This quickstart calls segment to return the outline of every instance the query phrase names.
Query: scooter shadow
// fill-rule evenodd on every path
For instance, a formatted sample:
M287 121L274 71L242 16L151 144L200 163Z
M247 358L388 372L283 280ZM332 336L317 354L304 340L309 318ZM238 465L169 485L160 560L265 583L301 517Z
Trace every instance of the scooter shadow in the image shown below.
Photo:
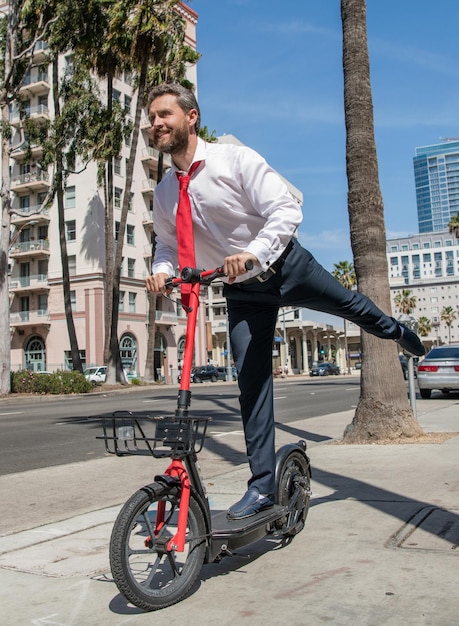
M284 538L273 536L266 536L253 543L242 547L228 555L224 556L221 561L205 564L201 570L200 581L203 582L215 577L228 575L233 572L237 572L244 573L243 568L269 552L284 548L290 541L286 542Z

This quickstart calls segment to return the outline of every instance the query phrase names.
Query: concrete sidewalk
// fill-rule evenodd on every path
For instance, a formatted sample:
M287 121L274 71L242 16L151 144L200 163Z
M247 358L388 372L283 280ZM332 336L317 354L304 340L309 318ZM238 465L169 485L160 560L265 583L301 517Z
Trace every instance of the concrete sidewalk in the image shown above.
M6 625L38 625L99 626L125 624L204 624L297 625L329 623L343 625L450 625L458 623L459 491L459 435L438 444L338 445L332 440L340 437L353 415L352 411L286 424L277 429L277 445L303 438L308 441L313 474L313 497L305 529L286 548L268 539L242 550L240 555L204 567L194 593L179 604L149 615L127 604L112 581L108 560L108 545L111 527L122 502L166 467L164 462L139 457L121 458L112 457L0 477L2 512L0 523L0 621ZM241 431L213 437L199 458L214 509L225 509L244 492L248 475ZM418 421L427 432L459 432L459 397L418 401Z

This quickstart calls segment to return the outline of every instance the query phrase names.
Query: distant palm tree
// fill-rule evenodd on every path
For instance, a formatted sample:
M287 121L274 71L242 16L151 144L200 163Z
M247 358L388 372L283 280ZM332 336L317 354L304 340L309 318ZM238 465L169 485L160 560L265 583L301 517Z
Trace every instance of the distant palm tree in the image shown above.
M356 284L356 276L353 263L346 261L342 261L334 264L334 270L332 273L335 278L347 289L352 290ZM343 319L344 325L344 333L345 355L348 374L350 374L350 363L347 339L347 330L346 319Z
M394 299L394 303L399 311L400 313L408 315L412 313L415 308L416 308L417 298L410 290L404 289L395 295Z
M428 336L432 329L432 323L430 319L424 316L421 316L418 320L418 324L417 331L420 336L424 337Z
M459 213L457 213L457 214L453 216L448 224L449 233L452 234L457 238L459 238Z
M451 344L451 329L452 323L457 319L457 315L452 306L446 306L441 312L440 316L442 321L444 321L448 328L448 332L449 338L448 343Z

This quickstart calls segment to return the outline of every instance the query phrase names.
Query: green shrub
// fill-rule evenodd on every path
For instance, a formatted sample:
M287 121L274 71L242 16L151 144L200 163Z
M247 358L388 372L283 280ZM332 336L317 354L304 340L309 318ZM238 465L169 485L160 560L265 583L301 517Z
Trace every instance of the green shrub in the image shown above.
M141 385L142 383L141 379L136 377L135 377L131 379L130 382L133 385Z
M64 371L58 370L52 373L47 374L23 370L11 373L11 389L12 393L60 394L81 393L87 393L92 390L92 385L80 372L72 371Z

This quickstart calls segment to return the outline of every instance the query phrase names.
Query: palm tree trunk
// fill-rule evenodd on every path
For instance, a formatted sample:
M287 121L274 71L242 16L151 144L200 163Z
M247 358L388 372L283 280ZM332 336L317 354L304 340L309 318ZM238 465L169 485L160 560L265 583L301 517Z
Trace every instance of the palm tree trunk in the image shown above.
M105 306L104 329L104 363L108 363L110 354L110 331L113 303L114 242L113 196L114 192L113 158L109 157L106 163L106 170L104 178L105 222ZM107 75L107 110L110 117L112 113L113 103L113 75Z
M374 134L373 111L366 27L366 0L341 0L343 35L344 102L346 129L346 161L348 184L348 205L352 248L359 291L366 293L383 311L390 313L391 308L386 253L386 239L383 202L379 184L378 166ZM396 347L393 342L382 340L362 332L363 364L361 378L361 394L353 421L345 430L345 441L355 443L395 438L400 436L411 437L422 434L408 402L406 388L398 360Z
M54 185L55 187L57 203L62 270L64 301L64 305L69 338L73 369L82 372L83 370L78 345L71 304L70 287L70 278L68 264L68 256L66 242L65 226L64 203L64 188L62 147L57 147L56 156L56 168ZM57 118L60 114L59 90L58 75L58 58L56 57L53 62L52 68L53 74L53 96L55 117Z
M123 196L123 200L118 237L116 244L116 250L114 266L113 287L113 296L112 315L110 331L110 357L108 363L107 382L111 382L108 379L109 369L116 368L116 380L120 382L126 382L123 371L119 350L118 330L119 310L120 278L124 239L126 228L127 217L129 208L134 166L137 149L140 126L141 115L144 104L144 101L149 55L145 53L145 57L139 75L139 80L136 109L129 158L127 162L126 175L126 181Z

